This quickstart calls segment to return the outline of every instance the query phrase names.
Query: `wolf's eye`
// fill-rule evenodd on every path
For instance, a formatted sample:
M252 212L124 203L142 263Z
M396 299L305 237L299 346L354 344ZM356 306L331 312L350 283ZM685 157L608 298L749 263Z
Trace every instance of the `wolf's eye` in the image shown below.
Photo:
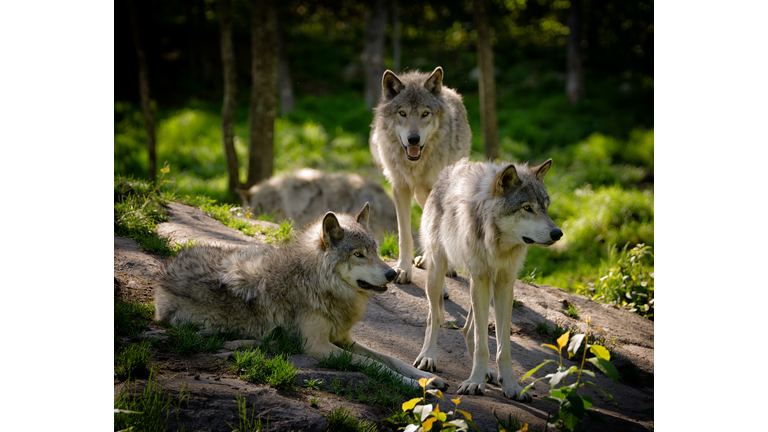
M400 115L404 117L406 116L406 115L405 111L399 111L399 115Z
M422 113L422 117L425 118L431 113L425 111L425 112Z
M526 205L522 207L524 208L523 209L529 212L532 212L532 209L530 205Z
M362 258L363 256L363 254L359 252L355 252L354 255L355 257Z

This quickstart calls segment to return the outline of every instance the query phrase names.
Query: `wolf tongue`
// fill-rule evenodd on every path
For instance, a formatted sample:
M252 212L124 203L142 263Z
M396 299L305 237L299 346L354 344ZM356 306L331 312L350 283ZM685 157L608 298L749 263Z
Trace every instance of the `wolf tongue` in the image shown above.
M420 153L420 149L421 150L419 146L409 146L407 147L408 155L411 157L418 157Z

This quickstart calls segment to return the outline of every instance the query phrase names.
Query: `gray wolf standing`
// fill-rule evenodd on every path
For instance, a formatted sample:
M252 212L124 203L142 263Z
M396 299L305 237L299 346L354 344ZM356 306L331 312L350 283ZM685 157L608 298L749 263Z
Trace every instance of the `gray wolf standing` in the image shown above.
M470 155L471 134L461 96L454 90L442 85L443 70L438 66L431 74L417 71L410 71L399 76L388 69L383 75L381 97L376 107L369 141L374 160L383 170L384 174L392 186L397 216L399 241L399 260L395 268L397 283L410 283L412 271L413 241L411 230L411 197L415 196L417 202L423 208L430 192L442 168Z
M484 394L486 378L502 386L505 397L526 402L531 402L530 392L521 396L522 388L517 382L512 370L510 350L510 323L512 310L514 281L524 261L528 245L549 246L559 240L563 234L547 214L550 200L543 183L552 162L551 158L537 167L529 168L526 164L472 163L465 159L442 171L427 201L421 221L420 239L428 269L427 282L427 295L430 306L423 348L413 364L421 370L436 371L436 353L438 330L443 320L444 304L440 291L449 261L469 270L471 276L470 285L471 306L462 332L473 363L471 375L458 389L458 394ZM498 374L488 370L489 355L487 326L491 298L494 303L496 325Z
M302 168L292 173L275 176L261 182L247 190L235 189L243 201L243 207L252 207L257 214L263 212L267 213L274 212L280 219L292 219L297 227L302 227L328 211L332 208L342 212L351 212L363 206L366 202L370 203L369 229L376 239L383 240L383 232L395 230L397 226L397 218L394 204L380 183L357 174L327 173L308 168Z
M368 299L374 293L387 291L387 285L395 276L395 272L378 257L378 244L367 230L369 207L367 202L355 217L329 212L299 233L294 241L281 247L255 245L248 248L198 246L183 250L161 268L155 303L157 320L173 325L185 322L193 322L212 329L221 328L233 329L255 338L261 338L277 327L288 328L306 341L306 353L319 360L342 350L337 346L354 343L350 335L351 328L364 316ZM418 388L418 378L435 376L417 369L393 357L379 353L360 344L353 344L356 361L371 361L362 356L377 356L383 364L403 375L403 380ZM438 388L448 387L439 377L432 383Z

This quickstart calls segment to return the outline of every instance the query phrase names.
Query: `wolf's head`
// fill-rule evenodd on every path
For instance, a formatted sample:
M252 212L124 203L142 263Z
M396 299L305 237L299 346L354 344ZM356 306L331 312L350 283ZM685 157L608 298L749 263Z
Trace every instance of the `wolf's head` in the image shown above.
M534 244L542 246L552 245L562 237L563 233L552 220L548 214L550 199L547 193L543 181L552 165L552 158L538 166L530 168L525 165L510 164L496 175L491 186L491 194L494 199L498 216L496 223L500 233L500 241L504 244Z
M369 203L366 203L356 216L352 217L344 214L337 215L332 212L326 213L322 220L321 226L322 232L322 244L326 252L332 253L335 265L335 271L340 275L341 279L353 288L371 293L376 292L383 292L387 290L387 283L392 281L397 273L380 259L378 252L378 245L376 241L368 231Z
M421 158L423 148L440 125L440 118L445 107L440 97L442 89L443 69L438 66L430 75L417 71L412 71L399 76L389 70L384 73L382 79L382 93L380 101L382 108L386 110L386 117L390 123L388 127L394 126L396 134L408 160L416 162Z

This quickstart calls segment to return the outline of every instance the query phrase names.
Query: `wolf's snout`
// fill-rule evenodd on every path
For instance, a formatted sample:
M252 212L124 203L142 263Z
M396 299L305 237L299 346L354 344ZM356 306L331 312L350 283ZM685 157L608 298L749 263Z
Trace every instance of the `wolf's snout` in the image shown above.
M393 269L389 269L385 274L385 276L388 282L392 282L396 276L397 272Z
M413 145L417 145L420 141L420 136L417 134L409 134L407 138L409 144Z
M555 228L550 232L550 236L553 241L557 241L562 237L563 233L559 228Z

